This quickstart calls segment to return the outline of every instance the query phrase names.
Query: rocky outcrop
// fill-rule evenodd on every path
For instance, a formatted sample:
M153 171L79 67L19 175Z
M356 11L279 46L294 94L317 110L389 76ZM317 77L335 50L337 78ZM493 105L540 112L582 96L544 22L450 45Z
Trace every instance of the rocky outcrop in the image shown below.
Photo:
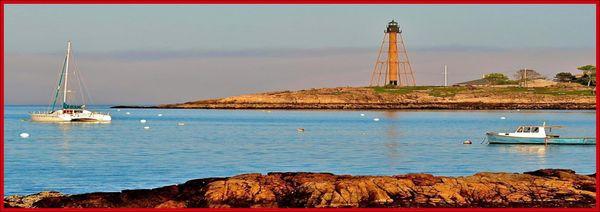
M424 174L412 174L392 176L360 176L336 175L325 173L289 173L247 174L226 178L212 178L192 180L182 184L167 186L155 189L127 190L120 192L106 192L71 195L60 195L44 196L31 204L31 196L5 198L5 207L67 207L71 208L108 207L178 208L189 207L212 207L216 208L231 207L594 207L596 198L595 175L591 176L579 175L570 170L546 169L521 174L511 173L479 173L472 176L460 177L447 177Z
M39 193L23 196L14 195L8 196L4 198L4 207L8 207L29 208L33 206L33 203L37 202L45 198L54 197L61 197L65 195L55 191L45 191Z
M180 108L195 109L453 109L475 110L484 109L595 109L595 96L590 88L582 87L555 87L533 88L498 87L443 87L422 86L418 87L383 88L359 87L324 88L295 91L274 92L243 95L217 99L202 100L177 104L168 104L149 107L150 108L171 108L176 109ZM114 108L148 108L148 107L126 106L118 106Z

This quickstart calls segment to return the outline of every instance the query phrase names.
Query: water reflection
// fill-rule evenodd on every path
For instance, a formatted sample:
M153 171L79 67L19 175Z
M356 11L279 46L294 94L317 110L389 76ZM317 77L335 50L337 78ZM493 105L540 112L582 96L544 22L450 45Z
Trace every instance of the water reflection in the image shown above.
M35 122L28 120L22 120L23 122L27 122L35 125L39 125L40 127L47 126L52 126L56 129L62 132L66 132L70 131L74 129L89 129L101 127L103 128L110 124L110 122Z
M73 154L71 146L71 142L80 142L88 140L80 134L79 130L95 130L95 128L101 128L105 127L110 123L102 122L59 122L55 123L37 123L40 124L44 124L53 125L58 132L62 135L57 137L62 141L58 145L61 150L58 155L58 159L62 165L70 164L73 162L71 158Z
M353 111L274 111L270 116L255 111L205 110L130 110L132 114L125 114L125 110L113 115L115 119L111 124L70 123L66 124L34 123L20 120L28 118L27 111L36 111L37 107L8 107L5 114L5 193L10 194L28 194L46 190L56 190L66 193L82 193L100 191L117 191L130 188L149 188L184 182L190 179L220 176L230 176L242 173L278 171L305 171L360 175L388 175L423 172L448 176L462 176L484 171L524 172L545 168L567 168L583 173L592 173L596 170L594 146L492 145L479 144L486 131L513 128L521 124L545 120L554 125L564 125L569 127L565 135L572 130L584 130L572 136L595 136L595 113L581 112L544 111L525 115L509 114L505 111L368 111L364 117ZM139 119L147 119L152 130L143 130ZM473 145L460 144L466 138L472 139ZM26 139L18 137L23 131L32 135ZM305 127L307 132L297 133L297 127ZM177 122L186 122L186 127L178 127ZM158 112L166 115L156 119ZM380 122L372 121L375 117L381 118ZM508 117L501 121L500 116Z
M550 147L551 146L545 145L518 145L496 144L489 144L488 146L493 147L491 148L496 148L500 151L498 152L506 153L517 154L529 156L537 156L540 158L545 158L547 151Z
M389 159L390 163L390 167L396 167L398 164L398 158L400 157L399 148L399 135L397 123L397 117L398 113L393 111L385 111L384 115L388 121L386 133L387 136L386 141L384 144L386 146L387 152L386 154Z

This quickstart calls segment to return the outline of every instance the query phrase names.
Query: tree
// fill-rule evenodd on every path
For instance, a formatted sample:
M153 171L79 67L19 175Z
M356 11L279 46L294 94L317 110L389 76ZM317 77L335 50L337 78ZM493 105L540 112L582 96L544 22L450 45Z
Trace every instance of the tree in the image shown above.
M584 66L579 67L576 69L583 71L583 75L581 79L584 83L587 81L587 86L594 85L596 84L596 67L592 65L586 65Z
M532 69L520 69L514 75L516 80L520 82L521 86L527 86L527 81L530 80L541 79L545 79L545 77L540 74L536 71Z
M499 73L489 73L491 74L486 74L483 79L486 79L490 84L495 85L516 84L514 83L517 83L513 81L508 78L505 74Z
M557 73L554 78L556 82L571 82L576 80L576 78L572 73L568 72L559 72L561 73Z
M491 81L503 81L508 80L508 77L505 75L501 73L492 73L484 75L484 79L487 79Z
M547 77L545 77L536 71L532 69L519 69L515 74L515 79L520 80L526 80L544 79Z

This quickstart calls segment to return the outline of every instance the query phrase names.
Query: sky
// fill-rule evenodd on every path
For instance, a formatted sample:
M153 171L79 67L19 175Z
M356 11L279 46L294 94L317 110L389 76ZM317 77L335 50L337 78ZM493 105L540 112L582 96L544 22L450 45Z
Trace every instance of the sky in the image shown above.
M356 86L368 85L386 24L394 18L400 25L418 85L443 85L443 66L448 64L449 82L454 83L480 78L485 73L500 72L511 76L519 68L531 68L549 77L559 72L567 71L577 73L576 66L595 64L595 5L590 5L5 5L5 104L47 104L56 85L68 39L73 42L74 67L82 74L83 81L92 98L88 104L156 104L181 102L243 94L280 90L296 90L321 87Z

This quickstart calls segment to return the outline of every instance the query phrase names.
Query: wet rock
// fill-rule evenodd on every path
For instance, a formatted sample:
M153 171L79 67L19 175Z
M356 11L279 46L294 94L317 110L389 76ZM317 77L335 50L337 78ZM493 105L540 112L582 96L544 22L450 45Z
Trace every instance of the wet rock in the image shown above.
M58 194L42 196L38 194L37 199L29 196L21 197L5 197L5 204L14 207L61 207L76 208L101 207L170 208L199 207L226 208L235 207L595 207L595 177L579 175L570 170L554 169L545 169L522 174L512 173L479 173L472 176L458 177L447 177L424 174L411 174L391 176L361 176L335 175L327 173L306 173L302 172L292 173L245 174L227 178L212 178L192 180L182 184L152 189L128 190L120 192L91 193L67 196ZM26 198L28 203L23 203Z
M40 201L41 199L53 197L60 197L65 196L59 192L53 191L45 191L39 193L28 195L23 196L15 195L8 196L4 198L4 207L7 208L28 208L32 207L33 203Z

